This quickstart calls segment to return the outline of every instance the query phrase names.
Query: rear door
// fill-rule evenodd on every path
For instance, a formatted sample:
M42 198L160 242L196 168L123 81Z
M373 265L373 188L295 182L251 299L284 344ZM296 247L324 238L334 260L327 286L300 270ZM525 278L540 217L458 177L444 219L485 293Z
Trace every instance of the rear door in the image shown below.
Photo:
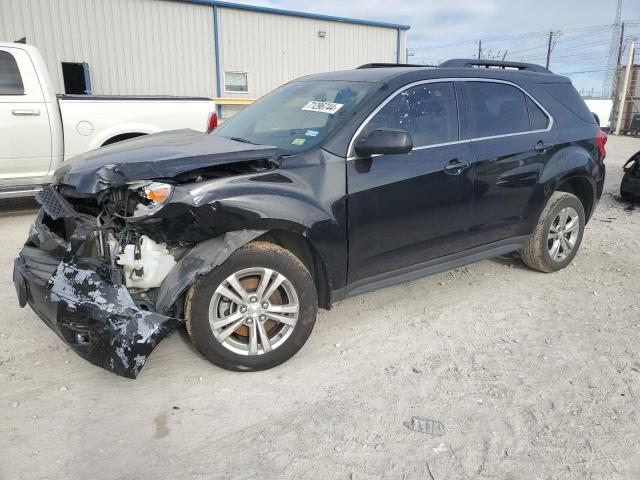
M472 152L469 143L459 142L459 127L456 89L453 82L424 82L401 90L385 102L365 125L357 139L379 128L393 128L407 131L412 137L414 148L409 154L380 155L364 158L350 158L347 162L349 259L348 281L352 283L465 249L465 237L473 190Z
M505 239L529 234L530 217L536 214L541 200L536 198L536 186L543 168L560 149L551 130L553 120L536 101L520 88L507 82L493 81L462 81L464 85L468 134L473 151L475 169L473 210L470 219L469 243L474 247Z
M19 48L3 47L0 51L0 180L15 179L46 176L50 168L52 151L52 139L47 106L35 69L27 52Z

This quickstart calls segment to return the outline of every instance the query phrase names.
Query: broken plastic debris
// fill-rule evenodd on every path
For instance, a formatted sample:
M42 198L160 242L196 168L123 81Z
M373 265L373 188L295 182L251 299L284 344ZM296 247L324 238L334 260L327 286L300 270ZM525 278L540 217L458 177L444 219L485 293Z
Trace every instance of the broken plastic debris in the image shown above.
M416 417L412 417L410 421L403 422L404 425L411 430L422 433L434 436L441 436L445 435L446 430L444 425L440 422L433 420Z

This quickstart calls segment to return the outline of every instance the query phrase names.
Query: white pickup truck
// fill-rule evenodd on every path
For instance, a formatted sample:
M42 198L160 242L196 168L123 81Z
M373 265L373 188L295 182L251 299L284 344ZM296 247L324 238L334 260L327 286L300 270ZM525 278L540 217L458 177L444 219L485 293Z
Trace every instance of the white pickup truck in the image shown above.
M210 99L185 97L77 96L56 95L43 58L36 47L17 43L0 43L0 198L28 195L47 183L55 170L65 160L75 155L119 141L160 131L186 128L202 131L211 131L216 125L215 103Z

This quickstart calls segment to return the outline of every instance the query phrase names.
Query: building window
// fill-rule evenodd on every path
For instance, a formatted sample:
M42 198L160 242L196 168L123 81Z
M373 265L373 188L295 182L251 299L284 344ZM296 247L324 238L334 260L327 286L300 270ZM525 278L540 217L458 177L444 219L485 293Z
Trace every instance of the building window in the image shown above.
M91 84L90 80L89 67L86 62L79 63L73 62L62 62L62 69L65 92L66 94L87 95L91 95Z
M248 76L247 72L225 72L224 77L224 88L225 92L235 93L242 92L248 92Z

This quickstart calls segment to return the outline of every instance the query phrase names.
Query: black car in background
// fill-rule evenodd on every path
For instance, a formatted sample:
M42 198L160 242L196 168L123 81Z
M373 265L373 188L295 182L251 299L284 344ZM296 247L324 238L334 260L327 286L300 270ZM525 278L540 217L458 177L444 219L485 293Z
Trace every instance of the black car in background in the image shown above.
M210 135L191 131L165 132L116 144L79 156L56 171L53 184L37 195L43 207L15 264L14 280L21 305L28 304L68 345L91 362L123 376L136 377L157 342L183 322L199 351L214 363L230 370L259 370L276 366L297 353L311 333L318 307L326 308L343 298L518 250L524 262L537 271L552 272L569 265L579 248L586 223L602 195L606 136L568 79L536 65L452 59L437 68L369 64L358 69L307 76L284 85L230 119Z
M640 198L640 150L630 157L625 164L622 171L624 172L620 187L620 195L623 200L634 200Z

